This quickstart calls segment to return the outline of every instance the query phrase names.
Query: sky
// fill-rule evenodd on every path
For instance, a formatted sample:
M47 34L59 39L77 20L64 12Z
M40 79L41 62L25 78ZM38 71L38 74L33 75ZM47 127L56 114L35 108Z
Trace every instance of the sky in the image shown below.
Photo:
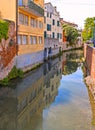
M52 5L57 7L57 11L60 13L60 17L64 19L66 21L71 22L77 24L80 29L83 29L84 27L85 20L84 22L84 20L89 17L94 17L95 15L95 0L45 0L45 3L50 2L52 3Z

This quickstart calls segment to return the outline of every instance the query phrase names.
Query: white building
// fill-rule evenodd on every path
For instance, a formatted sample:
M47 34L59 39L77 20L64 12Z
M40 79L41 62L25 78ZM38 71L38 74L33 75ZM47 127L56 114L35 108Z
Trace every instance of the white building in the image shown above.
M45 28L44 32L45 42L45 48L44 46L45 50L45 57L47 58L48 56L52 56L57 54L59 53L59 49L61 49L62 39L62 29L60 21L60 16L59 12L58 12L56 7L52 7L54 6L50 3L45 3L44 6L44 15L45 19L44 17Z

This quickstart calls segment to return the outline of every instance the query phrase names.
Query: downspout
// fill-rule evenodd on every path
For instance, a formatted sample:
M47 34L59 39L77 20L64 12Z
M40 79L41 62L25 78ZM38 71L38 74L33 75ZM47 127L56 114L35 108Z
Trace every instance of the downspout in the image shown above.
M18 0L16 0L16 55L18 55Z

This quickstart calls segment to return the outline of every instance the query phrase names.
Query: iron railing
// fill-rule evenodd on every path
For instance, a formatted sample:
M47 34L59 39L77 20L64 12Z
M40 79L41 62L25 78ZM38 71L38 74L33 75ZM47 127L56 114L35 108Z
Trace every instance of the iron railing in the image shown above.
M25 2L20 3L19 1L19 6L24 6L22 7L27 8L27 6L30 10L31 11L35 13L36 15L41 16L43 17L44 15L44 9L37 5L37 4L30 0L27 1L29 2L25 3Z

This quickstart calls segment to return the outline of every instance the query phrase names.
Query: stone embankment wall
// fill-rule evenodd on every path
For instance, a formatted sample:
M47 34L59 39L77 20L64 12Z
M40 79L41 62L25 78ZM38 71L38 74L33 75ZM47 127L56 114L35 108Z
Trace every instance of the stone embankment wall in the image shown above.
M84 45L84 57L86 62L86 66L89 73L85 79L85 81L87 85L93 96L94 102L95 100L95 48L89 45L85 44Z
M84 48L84 57L86 61L87 68L89 72L89 74L93 79L95 83L95 48L89 45L86 45L85 43Z
M76 48L78 48L82 47L82 44L78 44L80 43L76 44L75 48L73 45L72 47L67 45L69 43L67 42L63 42L62 47L63 52L64 51Z
M0 71L0 80L1 80L8 76L9 73L12 69L15 63L15 58L13 59L12 60L5 68Z

